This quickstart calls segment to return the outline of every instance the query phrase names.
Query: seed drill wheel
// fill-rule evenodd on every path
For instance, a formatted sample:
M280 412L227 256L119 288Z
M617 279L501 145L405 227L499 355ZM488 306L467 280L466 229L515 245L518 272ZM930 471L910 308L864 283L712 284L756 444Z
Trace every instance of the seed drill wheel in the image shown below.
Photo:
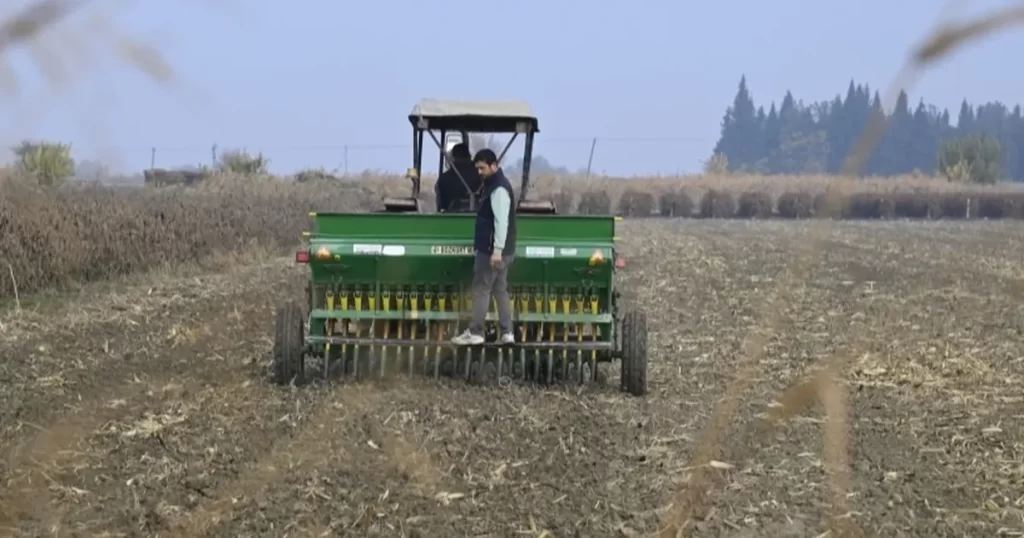
M282 385L290 384L294 379L296 384L301 384L304 380L304 313L302 308L298 303L290 302L279 306L276 310L273 349L273 371L275 383Z
M646 313L639 311L631 311L626 313L622 321L621 338L622 347L621 370L621 390L625 391L634 396L645 396L648 391L647 377L648 363L647 341L648 337Z

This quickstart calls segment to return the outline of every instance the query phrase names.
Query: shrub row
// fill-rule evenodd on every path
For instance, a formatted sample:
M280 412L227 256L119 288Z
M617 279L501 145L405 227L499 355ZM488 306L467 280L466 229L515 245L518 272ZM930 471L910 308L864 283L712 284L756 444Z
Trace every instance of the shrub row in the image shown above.
M0 177L0 299L12 297L11 272L22 294L71 283L102 279L171 264L195 262L220 252L238 252L249 248L278 249L292 248L308 225L308 211L358 211L379 209L382 192L392 194L409 187L402 181L311 181L298 183L267 179L226 178L216 182L204 182L199 188L133 189L73 185L58 189L49 189ZM758 190L708 189L695 199L680 189L626 189L613 198L612 188L598 188L591 184L587 190L568 187L536 196L553 198L561 213L616 214L635 217L754 218L954 219L977 218L1024 218L1024 192L859 192L835 196L795 190L774 195ZM430 186L422 193L427 212L432 210Z
M280 250L293 247L309 227L309 210L360 210L380 200L373 192L355 188L325 192L315 189L269 186L244 189L197 190L182 187L156 190L77 186L51 190L21 182L0 180L0 300L13 297L12 272L20 294L86 281L94 281L169 265L199 262L215 254L256 248Z
M737 196L728 191L709 189L696 202L684 192L663 192L656 200L652 194L626 190L614 209L607 193L583 193L574 212L581 214L613 214L636 217L752 218L756 219L771 218L800 219L808 218L861 219L1024 219L1024 192L951 192L827 193L785 192L773 201L772 196L764 192L742 192ZM564 208L571 205L563 203L559 206Z

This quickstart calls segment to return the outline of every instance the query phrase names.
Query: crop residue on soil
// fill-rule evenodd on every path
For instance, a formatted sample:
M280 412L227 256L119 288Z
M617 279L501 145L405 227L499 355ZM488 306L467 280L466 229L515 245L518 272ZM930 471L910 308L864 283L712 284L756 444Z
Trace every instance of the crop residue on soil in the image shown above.
M304 271L285 260L242 267L220 274L159 279L121 292L76 298L53 318L29 311L0 316L0 446L5 447L0 474L0 530L18 536L514 536L651 536L694 471L690 460L704 425L733 374L744 337L763 325L755 314L815 222L669 221L625 221L621 248L630 263L623 275L626 297L650 314L651 395L642 400L620 394L614 366L606 388L483 388L421 380L289 388L272 387L266 377L273 306L302 292ZM826 530L834 501L824 457L825 408L816 402L772 428L763 428L785 390L818 371L821 361L836 356L853 357L838 374L846 389L850 474L844 515L868 536L998 536L1024 532L1024 399L1020 391L1024 369L1024 304L1019 283L1024 276L1024 231L1019 223L873 223L835 223L807 279L789 293L776 332L767 335L755 383L713 464L708 499L686 528L691 536L817 536Z

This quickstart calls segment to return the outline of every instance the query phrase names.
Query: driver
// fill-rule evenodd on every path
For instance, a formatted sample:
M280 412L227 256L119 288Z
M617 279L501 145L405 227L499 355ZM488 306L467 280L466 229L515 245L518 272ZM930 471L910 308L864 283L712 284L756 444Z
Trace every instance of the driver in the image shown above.
M468 145L463 142L452 147L451 154L453 166L439 176L435 186L435 194L438 212L444 212L457 208L460 201L468 201L471 195L475 195L479 191L481 184L481 179L472 160Z

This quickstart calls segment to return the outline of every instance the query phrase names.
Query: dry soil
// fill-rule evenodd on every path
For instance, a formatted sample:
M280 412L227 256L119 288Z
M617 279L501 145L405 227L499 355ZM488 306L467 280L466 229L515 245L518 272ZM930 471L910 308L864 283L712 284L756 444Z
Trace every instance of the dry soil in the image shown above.
M621 249L628 260L622 283L634 304L650 313L650 396L636 399L619 393L616 368L609 368L608 386L582 389L484 388L421 380L329 384L296 388L274 388L267 379L273 306L302 292L304 271L285 260L246 264L217 274L152 275L121 285L93 286L75 297L59 298L0 316L0 533L18 536L650 536L693 474L691 460L708 420L741 362L743 340L767 323L762 306L777 285L797 278L781 307L769 309L776 329L764 331L752 390L746 392L714 465L706 505L686 527L688 536L820 536L834 512L823 455L824 412L815 403L773 429L761 422L784 390L835 358L848 392L851 484L842 518L867 536L1024 536L1024 292L1024 224L1009 222L770 222L662 220L625 222ZM819 232L825 237L804 276L790 267L809 236Z

